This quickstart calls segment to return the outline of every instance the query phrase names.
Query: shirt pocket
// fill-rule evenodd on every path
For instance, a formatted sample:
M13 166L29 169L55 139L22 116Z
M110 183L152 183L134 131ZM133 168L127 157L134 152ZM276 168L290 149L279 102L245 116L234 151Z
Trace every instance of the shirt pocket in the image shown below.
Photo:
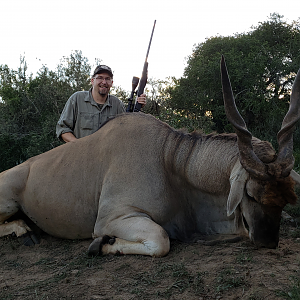
M106 121L116 116L117 115L116 112L111 109L111 107L106 107L106 109L101 112L101 118L100 123L102 124Z
M92 130L94 127L94 118L95 120L94 114L90 113L80 113L80 128L83 130Z

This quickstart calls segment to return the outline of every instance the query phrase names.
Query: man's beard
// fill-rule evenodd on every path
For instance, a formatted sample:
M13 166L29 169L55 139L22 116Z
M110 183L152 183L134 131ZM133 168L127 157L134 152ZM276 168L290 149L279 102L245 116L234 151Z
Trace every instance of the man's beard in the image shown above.
M104 96L108 94L109 93L99 91L99 94L102 96Z
M107 87L100 87L98 91L98 93L102 96L104 96L108 94L109 90L109 88Z

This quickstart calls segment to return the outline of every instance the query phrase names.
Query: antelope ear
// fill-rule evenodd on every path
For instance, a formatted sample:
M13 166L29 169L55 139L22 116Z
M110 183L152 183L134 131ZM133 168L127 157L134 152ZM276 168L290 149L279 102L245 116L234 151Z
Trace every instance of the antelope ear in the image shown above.
M233 215L232 214L240 203L244 194L245 185L248 178L248 173L242 166L238 160L231 173L230 178L230 184L231 186L230 191L227 202L227 216Z
M295 182L297 187L298 186L300 185L300 176L296 171L292 170L291 171L290 175Z

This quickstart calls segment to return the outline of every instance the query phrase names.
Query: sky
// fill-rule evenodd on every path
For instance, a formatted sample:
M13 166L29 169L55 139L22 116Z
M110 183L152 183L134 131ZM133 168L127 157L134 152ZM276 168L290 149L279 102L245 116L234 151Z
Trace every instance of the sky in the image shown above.
M254 0L250 1L238 0L133 0L53 0L49 1L41 0L0 0L0 65L7 65L11 69L17 70L20 64L20 56L24 56L28 66L28 72L35 76L38 70L45 64L53 72L64 56L70 56L72 51L81 50L83 55L88 58L90 64L94 67L95 58L100 59L102 63L111 67L114 73L114 86L120 86L128 92L131 88L132 76L141 76L154 21L157 20L148 59L148 78L163 79L170 76L181 77L186 66L188 56L192 54L194 46L205 41L209 37L220 35L227 36L250 31L251 27L267 20L271 13L278 13L284 16L284 20L290 22L300 17L300 0L294 0L285 1L279 0Z

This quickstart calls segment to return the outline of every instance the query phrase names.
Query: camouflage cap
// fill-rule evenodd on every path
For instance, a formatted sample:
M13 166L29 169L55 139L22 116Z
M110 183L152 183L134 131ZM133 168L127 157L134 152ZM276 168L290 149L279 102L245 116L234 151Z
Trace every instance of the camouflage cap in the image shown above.
M107 73L112 77L113 77L113 73L110 67L109 67L105 65L98 65L95 69L92 77L93 77L97 74L100 74L105 72Z

